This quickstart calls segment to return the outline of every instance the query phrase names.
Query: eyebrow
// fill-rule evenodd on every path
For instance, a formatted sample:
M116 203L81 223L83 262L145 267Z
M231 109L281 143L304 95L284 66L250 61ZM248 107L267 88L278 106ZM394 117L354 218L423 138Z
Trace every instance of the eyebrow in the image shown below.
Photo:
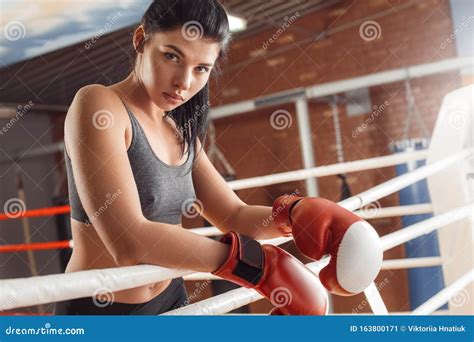
M177 47L173 45L164 45L164 46L172 49L178 53L183 58L185 58L186 57L182 50ZM211 67L214 65L211 63L201 63L198 65L202 66L206 66Z

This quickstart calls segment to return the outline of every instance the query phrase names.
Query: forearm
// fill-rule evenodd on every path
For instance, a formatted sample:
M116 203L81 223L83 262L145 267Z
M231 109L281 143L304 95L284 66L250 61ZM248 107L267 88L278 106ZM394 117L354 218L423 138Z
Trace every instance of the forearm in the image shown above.
M258 240L271 239L283 236L282 235L272 218L272 207L253 205L246 205L241 207L231 220L232 222L231 226L232 230L241 234L246 235Z
M185 229L171 225L149 221L145 221L137 230L136 241L132 244L133 250L134 263L139 264L152 264L175 269L185 269L203 272L211 272L215 270L223 264L229 252L229 246L225 244L191 232Z

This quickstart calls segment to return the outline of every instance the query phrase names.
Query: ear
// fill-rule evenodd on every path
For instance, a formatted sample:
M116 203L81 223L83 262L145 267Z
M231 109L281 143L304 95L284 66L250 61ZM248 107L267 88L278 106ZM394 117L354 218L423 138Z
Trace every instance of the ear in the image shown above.
M134 49L139 53L143 53L144 44L146 39L146 34L143 26L139 25L134 31L133 40Z

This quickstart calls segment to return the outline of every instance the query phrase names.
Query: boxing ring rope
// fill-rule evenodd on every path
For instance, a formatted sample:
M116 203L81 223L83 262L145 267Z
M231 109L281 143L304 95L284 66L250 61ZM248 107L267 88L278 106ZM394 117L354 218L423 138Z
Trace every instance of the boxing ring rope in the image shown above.
M63 241L42 242L38 243L20 244L4 245L0 245L0 253L13 253L23 251L36 251L40 250L61 249L66 249L73 248L73 240L61 240Z
M189 270L175 270L153 265L140 265L134 266L83 271L65 274L60 274L23 278L10 279L0 281L0 310L4 310L97 295L98 293L118 291L195 273ZM353 211L366 204L388 195L435 173L472 154L472 149L462 151L447 158L419 168L411 173L398 176L371 189L363 192L340 203ZM439 222L450 223L470 215L472 210L472 204L429 219L414 225L417 234L422 235L426 229L435 229L441 226ZM382 237L386 249L392 248L395 243L402 243L414 238L414 234L396 234L393 239L392 234ZM256 298L254 294L249 294L249 289L242 288L238 291L243 293L244 302L250 298ZM309 268L316 271L321 268L322 261L307 264ZM292 238L278 238L279 243L288 241ZM238 297L236 296L230 300L237 304ZM432 227L434 219L438 227ZM198 303L188 306L195 308ZM201 305L208 302L202 300ZM407 231L411 226L403 230ZM373 303L369 301L373 309ZM97 293L98 289L103 291ZM215 298L223 298L219 296Z
M441 263L441 257L418 257L416 258L398 259L394 259L384 260L382 264L381 270L387 270L411 268L426 267L439 266ZM221 280L221 278L210 273L202 272L197 272L192 274L184 276L184 280L191 281L214 280ZM276 244L271 239L266 243Z
M414 215L432 213L433 209L431 203L425 203L421 204L407 205L402 206L384 207L378 208L378 207L354 211L354 213L358 215L364 219L373 219L395 217L403 216L408 215ZM223 234L218 228L214 227L204 227L202 228L193 228L188 230L197 234L205 236L213 236Z
M353 212L358 215L364 219L373 219L395 217L403 216L408 215L414 215L432 213L433 209L431 203L422 203L424 204L419 204L399 206L363 209L355 211ZM197 234L205 236L213 236L223 234L218 228L214 227L204 227L202 228L192 228L188 230Z
M228 185L234 190L239 190L295 181L316 177L321 177L353 172L362 171L377 168L389 167L410 161L416 161L426 159L429 150L418 150L420 151L406 152L385 156L366 159L313 167L313 168L297 170L274 174L243 179L228 182Z
M474 209L474 204L470 204L465 206L422 221L395 232L381 237L383 249L385 251L418 237L433 231L449 224L460 220L471 215ZM221 314L229 311L222 312L222 308L227 308L228 301L240 306L232 307L230 311L247 304L247 299L252 297L242 294L243 290L255 292L251 289L238 288L240 289L230 291L218 296L200 301L200 302L167 312L163 315L189 315L193 314L200 315L208 315L214 312L214 314ZM317 274L327 263L328 259L306 264L307 267ZM453 290L459 290L459 286L447 291L448 297L446 301L454 294ZM219 297L224 300L221 308L215 298ZM385 311L379 307L378 310ZM260 299L264 297L258 295ZM228 295L229 299L225 299Z
M375 167L379 162L379 167L393 166L403 162L422 160L426 158L427 150L423 150L412 152L406 152L393 155L329 165L277 174L234 181L228 183L232 189L243 189L254 186L260 186L279 183L311 177L320 177L334 175L340 173L345 173L365 170ZM354 212L364 219L373 219L407 215L423 214L432 212L432 205L429 203L412 205L364 209ZM0 213L0 220L18 219L25 217L39 217L71 213L69 205L53 207L32 209L14 213ZM9 245L0 246L0 253L66 248L73 248L73 240L68 241L62 241ZM209 236L219 235L223 233L216 227L204 227L200 228L188 229L198 235Z
M398 177L392 179L365 191L340 202L338 204L349 210L353 211L379 199L397 191L409 185L417 182L428 177L457 162L458 161L466 158L472 154L473 149L466 149L444 159L434 163L420 167L415 170Z
M420 204L398 206L362 209L354 212L364 219L384 218L408 215L414 215L430 213L432 212L432 207L431 203L424 203ZM34 209L26 210L22 212L12 213L0 213L0 220L6 220L17 219L25 217L40 217L64 214L70 214L70 205L65 206ZM197 234L205 236L211 236L221 234L221 232L215 227L201 227L199 228L193 228L188 230Z
M27 210L22 212L10 213L0 213L0 220L6 220L18 218L29 217L39 217L56 215L70 213L70 205L63 205L59 206L47 208L42 208Z
M394 259L384 260L382 266L382 270L406 269L408 268L429 267L437 266L441 265L441 257L437 256L435 257L421 257L401 259Z
M397 217L407 215L413 215L431 213L432 211L432 207L431 203L427 203L421 204L380 208L377 207L355 211L356 214L365 219L372 219L393 217ZM0 245L0 253L12 253L26 251L33 251L57 249L68 249L74 247L74 241L72 240L67 240L42 242ZM188 230L194 233L204 236L210 236L221 235L222 233L217 227L204 227L202 228L193 228ZM28 214L29 210L26 210L26 215L22 215L14 218L24 217ZM65 210L61 210L60 214L66 213ZM2 214L7 217L8 217L8 214Z
M474 280L474 269L472 269L450 285L439 292L417 308L410 314L415 315L426 315L431 313L443 305L453 297L453 295L460 291L470 283Z
M321 166L269 175L249 178L240 180L231 181L227 183L232 190L238 190L307 179L314 177L321 177L353 172L362 171L375 168L380 168L392 166L411 161L416 161L426 159L429 150L421 150L417 151L399 153L392 155ZM70 213L70 209L69 205L63 205L54 207L33 209L15 213L0 213L0 220L6 220L27 217L39 217ZM412 215L431 212L431 208L430 204L418 204L418 205L387 208L379 208L375 217L386 217L402 215ZM205 227L203 228L195 228L193 231L198 234L207 236L216 235L220 233L216 227ZM357 213L363 218L371 218L366 212L362 211Z
M396 217L408 215L415 215L431 213L433 212L432 203L424 203L422 204L418 204L399 206L388 207L363 209L355 211L356 214L365 219L387 218L392 217Z

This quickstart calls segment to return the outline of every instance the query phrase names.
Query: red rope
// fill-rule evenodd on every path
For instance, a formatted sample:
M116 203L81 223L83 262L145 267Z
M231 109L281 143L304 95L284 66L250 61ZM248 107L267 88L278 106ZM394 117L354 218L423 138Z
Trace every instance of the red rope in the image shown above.
M15 212L11 213L0 213L0 220L5 220L19 218L28 217L32 217L49 216L61 214L70 213L70 205L64 205L63 206L59 206L46 208L42 208L29 210L25 210L24 212L18 213Z
M33 250L31 251L37 250L60 249L67 249L71 248L70 240L64 240L62 241L46 242L26 244L2 245L0 245L0 253L10 253L24 251Z

